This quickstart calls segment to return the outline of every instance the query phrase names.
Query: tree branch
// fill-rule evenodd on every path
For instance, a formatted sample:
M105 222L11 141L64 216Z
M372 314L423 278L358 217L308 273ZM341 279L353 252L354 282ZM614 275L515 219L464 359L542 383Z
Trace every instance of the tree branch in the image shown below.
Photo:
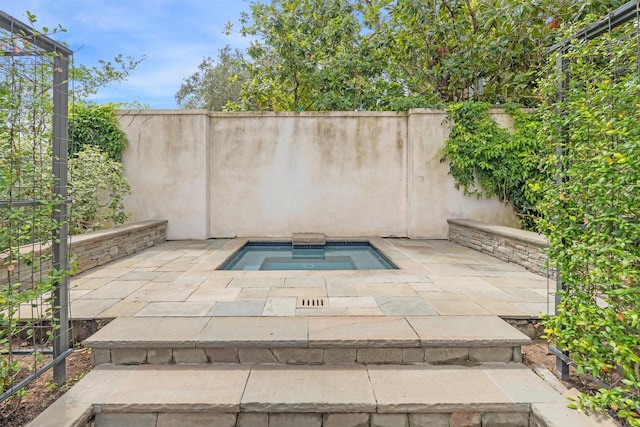
M471 7L470 0L465 0L465 3L471 17L474 31L474 34L478 32L478 24L477 20L476 11Z
M447 9L451 15L452 18L455 19L455 15L454 12L446 0L442 0L442 3Z

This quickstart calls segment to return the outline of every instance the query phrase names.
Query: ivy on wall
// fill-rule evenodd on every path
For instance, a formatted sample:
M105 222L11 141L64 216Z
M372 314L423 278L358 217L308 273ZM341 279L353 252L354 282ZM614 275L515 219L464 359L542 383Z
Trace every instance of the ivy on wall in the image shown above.
M607 385L591 395L582 395L575 406L613 412L632 426L640 426L640 159L640 77L638 73L638 39L632 24L590 42L575 40L565 59L570 65L564 78L569 86L562 103L557 101L558 78L555 72L555 57L549 64L548 77L540 82L543 106L531 115L509 108L514 121L513 131L502 128L489 116L489 104L462 103L449 105L449 120L453 122L451 133L442 151L442 161L448 161L457 188L462 188L466 195L493 196L512 204L524 227L536 229L546 234L551 242L548 254L563 282L562 300L556 315L545 321L545 334L557 346L570 354L578 373L589 374ZM561 158L553 154L557 145L563 149ZM560 183L556 184L554 177L559 172Z
M119 162L122 160L122 152L127 147L128 143L126 136L120 128L115 115L118 105L110 103L100 105L91 103L79 102L72 105L70 109L71 113L69 119L69 151L70 157L87 146L92 146L98 148L103 152L107 154L110 159Z
M549 145L537 137L540 121L535 113L527 114L514 107L506 108L513 119L513 130L511 131L497 124L489 114L490 104L484 103L465 102L448 105L448 119L452 124L451 132L443 147L441 162L449 161L449 173L454 177L456 189L462 188L465 194L480 197L496 196L502 201L512 205L524 228L533 229L540 214L536 205L545 183L549 178L543 161L549 150Z

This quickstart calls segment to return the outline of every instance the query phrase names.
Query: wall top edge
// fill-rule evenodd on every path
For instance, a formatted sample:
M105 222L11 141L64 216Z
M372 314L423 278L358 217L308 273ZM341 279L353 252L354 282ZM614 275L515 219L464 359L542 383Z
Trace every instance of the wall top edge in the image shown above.
M415 108L407 111L408 115L417 114L447 114L449 109ZM509 114L506 108L501 108L497 107L495 108L490 108L486 111L492 115ZM524 113L533 113L536 109L528 108L519 108Z
M216 118L246 118L269 117L291 117L304 118L327 117L406 117L408 112L380 111L325 111L291 112L252 111L240 112L210 112L204 109L179 109L171 110L139 109L125 110L118 110L117 114L122 116L131 115L152 115L157 116L168 115L192 115L196 116L205 115Z
M109 228L70 236L70 241L71 245L77 245L82 244L103 238L106 236L114 237L116 236L129 234L133 232L156 227L165 226L168 224L168 220L148 220L122 224Z
M285 111L240 111L238 112L210 112L209 117L223 118L252 117L295 117L304 118L327 117L407 117L406 111L303 111L299 112Z
M118 110L116 114L123 115L207 115L210 117L221 118L262 117L298 117L303 118L326 117L400 117L414 115L435 114L440 115L448 113L446 109L417 108L406 111L315 111L293 112L255 111L231 112L211 112L205 109L126 109ZM493 108L487 111L493 115L503 114L507 114L506 110L502 108ZM534 111L531 109L522 109L523 112L528 113Z
M292 112L249 111L245 112L210 112L209 117L224 118L255 117L295 117L304 118L327 117L403 117L407 115L407 112L383 111L314 111Z
M143 109L121 109L116 112L119 115L205 115L209 113L206 109Z

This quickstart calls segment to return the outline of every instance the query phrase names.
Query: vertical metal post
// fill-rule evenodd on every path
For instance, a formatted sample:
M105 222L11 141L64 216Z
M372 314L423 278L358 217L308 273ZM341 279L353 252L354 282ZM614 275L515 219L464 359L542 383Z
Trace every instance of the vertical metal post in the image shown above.
M567 83L568 76L565 71L566 67L566 62L564 58L566 51L563 47L557 51L556 67L558 75L557 102L559 106L563 102L568 82ZM562 172L563 170L563 163L562 159L563 153L563 149L562 144L558 143L555 149L555 153L557 158L556 167L556 185L560 190L563 180ZM565 380L569 380L569 366L564 359L556 355L556 370L560 379ZM557 313L557 308L561 301L561 292L563 288L562 278L560 273L560 269L556 266L556 288L554 306L554 313ZM559 108L557 112L559 116L565 115ZM560 132L564 135L564 129Z
M68 173L68 91L69 57L65 55L55 54L54 59L53 82L53 157L54 195L58 198L59 202L53 213L53 219L60 227L53 237L53 269L60 271L67 271L69 267L68 234L68 216L67 195ZM69 348L69 321L68 292L69 279L67 273L55 284L54 293L54 318L58 320L59 328L55 330L54 341L54 360L66 353ZM66 359L62 358L54 365L53 372L54 383L63 384L66 379Z

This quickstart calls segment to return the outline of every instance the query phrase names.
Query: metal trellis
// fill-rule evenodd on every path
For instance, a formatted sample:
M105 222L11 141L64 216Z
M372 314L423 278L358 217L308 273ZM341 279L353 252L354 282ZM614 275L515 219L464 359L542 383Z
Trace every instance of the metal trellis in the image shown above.
M40 33L24 23L1 11L0 12L0 28L9 33L30 46L36 48L21 51L13 50L1 52L4 56L37 56L44 53L53 57L52 83L53 105L51 128L52 136L52 166L54 185L50 200L56 200L56 207L53 211L53 221L61 225L52 237L53 268L58 271L68 271L69 265L67 212L67 173L69 66L73 52L65 46ZM55 284L54 291L54 308L53 315L61 326L54 331L53 348L53 360L28 378L14 386L2 395L2 400L15 393L18 389L53 365L54 381L60 385L66 378L66 367L65 358L72 351L69 347L68 275L64 274ZM0 209L6 208L10 205L14 207L27 207L40 205L43 200L27 199L9 201L0 200Z
M570 50L572 41L577 39L585 41L592 40L614 29L619 26L632 20L636 20L636 26L640 24L640 0L634 0L626 3L595 22L583 28L567 38L549 48L547 52L556 54L556 69L558 77L557 103L562 104L569 85L569 80L567 70L569 63L564 56ZM568 354L551 345L549 349L556 357L556 366L557 372L561 379L565 380L569 378L569 366L571 362ZM555 148L558 159L556 181L557 185L562 185L562 163L563 149L561 144ZM561 303L561 292L563 288L562 277L557 271L556 278L555 309ZM640 76L640 44L639 42L638 52L637 71ZM559 116L563 114L562 110L558 112Z

